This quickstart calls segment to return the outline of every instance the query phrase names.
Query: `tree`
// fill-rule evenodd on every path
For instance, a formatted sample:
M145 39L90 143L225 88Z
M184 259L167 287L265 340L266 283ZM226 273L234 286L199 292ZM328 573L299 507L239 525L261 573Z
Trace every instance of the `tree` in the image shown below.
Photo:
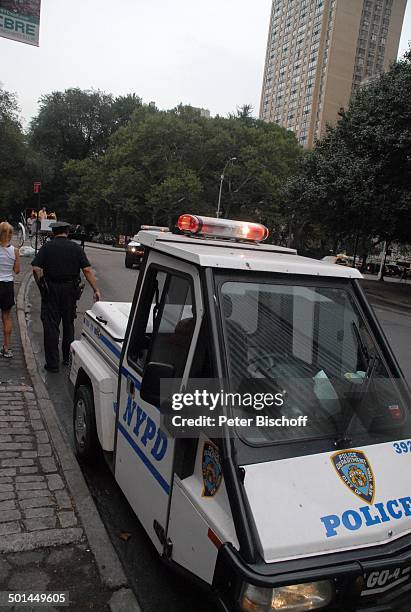
M167 219L167 226L172 226L173 222L183 208L189 210L198 210L198 205L202 187L201 181L192 170L182 167L179 169L175 168L175 173L166 177L160 184L153 186L147 196L147 205L151 212L152 216L151 220L153 224L157 224L157 219Z
M48 166L52 179L45 182L42 196L44 204L53 208L61 215L66 213L68 197L66 179L63 170L64 164L70 160L82 160L96 158L104 154L108 147L111 135L117 130L127 124L134 112L141 107L141 99L133 94L116 98L109 94L99 91L72 88L62 92L53 92L40 98L38 115L31 121L29 134L31 147L48 159Z
M0 82L0 119L3 121L7 120L12 121L20 125L18 116L19 114L19 108L16 94L9 92L4 89Z
M19 118L19 109L16 95L0 87L0 215L2 219L6 218L13 222L17 221L26 201L30 194L32 181L36 174L40 161L39 157L31 154L26 141Z
M137 96L131 95L114 99L112 95L99 91L72 88L62 92L54 92L41 97L39 103L39 113L32 121L30 127L31 142L34 147L46 154L49 159L61 163L70 159L82 159L99 155L105 152L112 133L121 126L126 124L134 111L141 106L141 100Z
M153 223L167 225L179 213L188 210L194 213L215 215L221 173L228 159L234 156L237 160L226 168L222 194L222 207L225 216L247 219L257 219L271 223L277 214L280 187L292 171L301 151L293 134L276 125L242 116L227 118L204 119L196 109L181 105L165 113L144 105L133 114L129 123L113 134L107 151L91 164L85 163L78 165L66 164L71 189L70 206L84 211L95 207L94 201L81 186L91 182L98 187L98 198L106 203L108 215L128 233L136 230L140 223Z
M320 232L333 236L335 243L353 242L357 236L364 256L372 246L383 241L410 241L411 205L409 189L411 130L411 111L409 103L411 92L411 58L409 52L402 61L394 63L389 71L358 91L346 111L340 112L340 119L335 127L328 127L326 134L302 160L298 174L288 183L284 200L284 207L288 214L299 218L300 229L308 224L315 225L320 228Z

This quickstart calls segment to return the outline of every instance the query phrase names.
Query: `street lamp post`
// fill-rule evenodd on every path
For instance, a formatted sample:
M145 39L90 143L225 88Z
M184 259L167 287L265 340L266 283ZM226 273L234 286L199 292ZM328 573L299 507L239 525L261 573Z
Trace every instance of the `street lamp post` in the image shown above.
M224 174L228 165L233 162L237 160L237 158L236 157L232 157L227 160L220 178L220 184L219 193L218 204L216 213L216 217L220 219L221 213L221 201L222 189L224 178Z

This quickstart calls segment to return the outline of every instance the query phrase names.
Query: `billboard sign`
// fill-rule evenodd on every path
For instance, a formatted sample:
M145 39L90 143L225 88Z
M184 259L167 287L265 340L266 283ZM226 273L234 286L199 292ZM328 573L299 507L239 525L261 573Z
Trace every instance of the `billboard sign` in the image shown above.
M28 44L38 46L39 42L40 6L42 0L0 0L0 36L3 37Z

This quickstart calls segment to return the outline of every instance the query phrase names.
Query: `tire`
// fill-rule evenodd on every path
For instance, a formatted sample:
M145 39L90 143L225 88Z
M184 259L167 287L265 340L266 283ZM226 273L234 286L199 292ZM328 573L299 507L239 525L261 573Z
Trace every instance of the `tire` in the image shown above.
M132 261L128 258L126 256L125 261L125 267L130 269L131 267L132 269L133 265Z
M90 386L80 385L75 394L73 410L73 430L76 453L79 460L85 462L97 457L101 450L96 429L95 410L93 396Z

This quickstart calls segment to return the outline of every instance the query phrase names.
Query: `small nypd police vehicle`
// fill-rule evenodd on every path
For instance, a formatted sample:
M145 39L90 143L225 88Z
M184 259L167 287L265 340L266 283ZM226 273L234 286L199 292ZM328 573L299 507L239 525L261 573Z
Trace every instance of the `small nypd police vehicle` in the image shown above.
M160 555L168 564L186 571L210 588L220 609L255 612L321 610L410 610L411 606L411 442L410 395L398 365L360 286L358 270L301 257L292 249L263 244L268 230L257 224L185 215L178 220L179 233L144 230L137 235L145 253L132 304L98 302L86 313L81 340L73 342L70 380L74 388L74 435L78 455L85 460L101 448L115 478ZM161 379L181 379L181 398L193 379L219 380L232 401L223 407L222 429L214 436L209 421L194 434L172 435L163 427ZM234 399L246 389L264 393L265 404L246 407L247 419L238 419ZM176 418L177 427L184 422L182 410ZM189 432L188 418L182 431Z

